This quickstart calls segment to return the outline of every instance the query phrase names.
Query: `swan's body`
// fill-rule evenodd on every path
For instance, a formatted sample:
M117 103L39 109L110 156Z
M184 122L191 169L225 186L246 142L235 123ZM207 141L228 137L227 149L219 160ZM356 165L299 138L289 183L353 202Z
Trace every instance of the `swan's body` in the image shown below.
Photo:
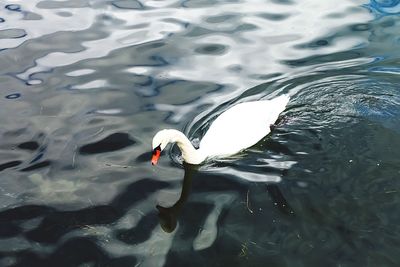
M212 124L200 142L199 149L195 149L189 140L182 132L172 129L161 130L153 137L153 155L152 164L156 163L161 152L167 144L176 142L182 153L183 160L188 163L193 164L201 164L206 158L222 157L235 154L242 150L254 145L265 136L270 133L270 125L275 123L280 113L284 111L289 100L289 96L282 95L271 100L266 100L247 102L236 105L222 113Z

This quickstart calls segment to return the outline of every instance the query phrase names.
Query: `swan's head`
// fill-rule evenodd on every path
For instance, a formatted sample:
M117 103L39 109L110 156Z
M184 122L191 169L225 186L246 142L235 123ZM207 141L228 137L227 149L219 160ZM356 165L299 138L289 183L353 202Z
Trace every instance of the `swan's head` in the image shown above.
M156 165L161 154L165 147L170 143L177 143L178 146L182 153L182 157L184 161L190 164L198 164L204 161L205 157L196 150L192 145L188 138L181 132L177 130L173 129L165 129L160 131L153 137L152 144L152 165Z
M151 161L152 165L156 165L161 154L161 153L170 141L171 135L169 131L167 130L161 130L153 137L152 144L152 157Z

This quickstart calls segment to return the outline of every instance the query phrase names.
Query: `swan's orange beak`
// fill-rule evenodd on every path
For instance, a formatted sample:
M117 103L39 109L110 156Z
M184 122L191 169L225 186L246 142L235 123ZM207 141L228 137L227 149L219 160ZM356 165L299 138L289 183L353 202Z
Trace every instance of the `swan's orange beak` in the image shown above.
M153 150L152 157L151 161L152 165L156 165L161 154L161 150L158 148L157 148Z

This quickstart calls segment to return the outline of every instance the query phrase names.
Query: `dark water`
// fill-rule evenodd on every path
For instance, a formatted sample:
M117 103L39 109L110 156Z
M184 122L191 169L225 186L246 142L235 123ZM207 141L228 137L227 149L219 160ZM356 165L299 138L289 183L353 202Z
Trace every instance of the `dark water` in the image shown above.
M400 96L400 4L399 0L345 1L227 1L200 0L130 1L81 0L67 1L0 1L0 266L348 266L400 266ZM176 147L166 151L158 167L150 166L150 145L153 135L161 128L176 128L184 131L197 143L212 119L234 103L271 97L288 92L292 98L280 124L271 135L239 155L196 168L182 165Z

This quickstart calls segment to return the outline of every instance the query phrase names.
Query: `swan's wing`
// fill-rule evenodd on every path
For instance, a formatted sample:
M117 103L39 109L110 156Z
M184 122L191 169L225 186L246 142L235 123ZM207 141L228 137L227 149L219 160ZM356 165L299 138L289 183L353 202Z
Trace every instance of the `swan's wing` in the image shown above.
M235 106L222 113L212 124L200 143L200 149L209 156L218 156L234 154L255 144L270 132L270 125L275 123L280 113L284 110L289 99L285 94L275 99L242 103Z

